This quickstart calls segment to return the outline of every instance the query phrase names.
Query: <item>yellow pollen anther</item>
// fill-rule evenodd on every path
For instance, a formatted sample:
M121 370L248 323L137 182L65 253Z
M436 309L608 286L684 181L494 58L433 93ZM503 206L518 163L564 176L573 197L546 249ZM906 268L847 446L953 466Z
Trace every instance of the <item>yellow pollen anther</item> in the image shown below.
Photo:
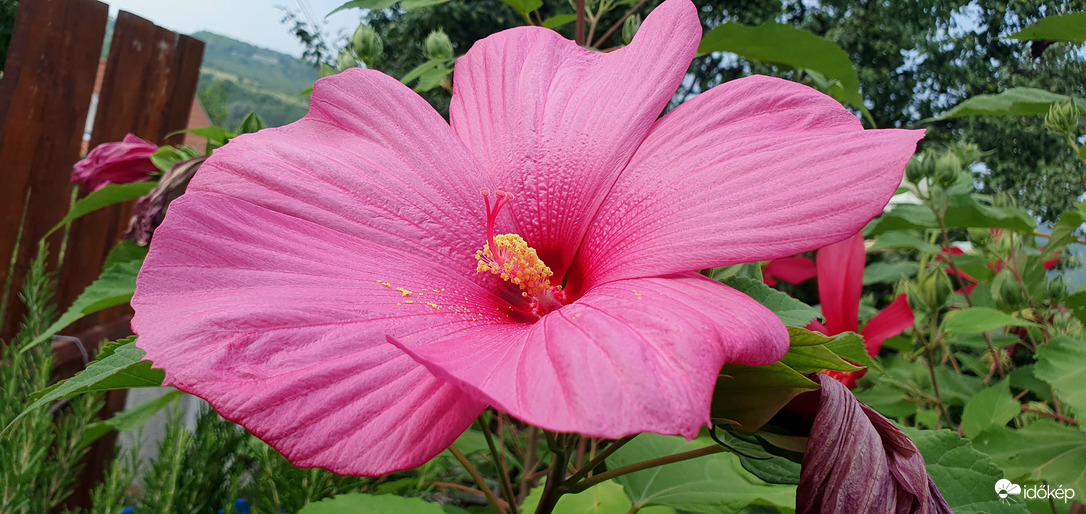
M431 302L426 302L426 304L435 310L440 310L440 306L438 304Z
M410 291L409 291L402 287L399 287L395 290L401 293L402 297L406 297L411 295L414 294Z
M477 265L477 273L490 272L519 287L523 292L524 296L540 294L550 289L550 278L553 274L552 270L540 260L536 251L528 245L521 236L514 234L502 234L493 237L493 242L496 247L497 255L492 254L489 243L476 253Z

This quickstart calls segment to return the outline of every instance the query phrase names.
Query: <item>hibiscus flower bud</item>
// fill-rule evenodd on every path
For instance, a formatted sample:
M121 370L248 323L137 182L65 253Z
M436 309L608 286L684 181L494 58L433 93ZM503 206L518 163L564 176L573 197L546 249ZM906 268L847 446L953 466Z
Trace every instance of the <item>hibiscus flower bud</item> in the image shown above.
M157 186L148 194L138 200L135 207L128 231L125 237L141 246L148 246L154 231L163 221L168 205L185 191L193 176L207 157L202 156L182 161L174 165L162 178Z
M352 36L352 44L354 52L358 59L368 64L372 62L382 55L383 51L383 41L373 28L365 24L360 24Z
M337 60L337 68L341 71L358 66L358 60L357 58L350 49L345 49L339 53Z
M424 45L425 53L428 59L434 60L443 59L451 59L454 54L452 43L448 36L441 30L431 32L425 41Z
M157 169L150 159L151 154L158 150L158 146L129 133L121 142L105 143L97 146L83 159L73 166L72 182L80 183L91 192L111 184L123 184L148 180Z
M915 184L919 184L923 179L932 177L934 174L934 165L935 159L933 154L929 151L925 151L924 153L913 156L908 163L906 167L905 174L908 181Z
M945 272L941 270L936 270L919 276L915 286L910 291L910 303L916 305L920 304L925 305L932 311L939 309L943 306L953 289L949 278Z
M630 44L641 25L642 19L640 15L634 14L626 19L623 24L622 31L622 38L626 44Z
M945 189L952 187L957 182L959 174L962 170L962 163L958 156L951 152L947 152L939 156L934 165L935 175L935 179L938 184Z
M1063 134L1077 135L1079 120L1079 109L1071 100L1064 102L1052 104L1044 119L1044 126L1049 130L1056 133Z

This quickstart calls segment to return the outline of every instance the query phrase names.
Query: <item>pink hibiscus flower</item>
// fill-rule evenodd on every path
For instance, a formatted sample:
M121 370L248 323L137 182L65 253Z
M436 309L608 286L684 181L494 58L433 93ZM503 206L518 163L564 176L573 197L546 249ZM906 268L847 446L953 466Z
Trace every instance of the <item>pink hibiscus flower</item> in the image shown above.
M90 191L98 190L110 184L124 184L148 180L157 169L150 159L151 154L158 150L158 146L129 133L121 142L104 143L91 150L86 157L74 165L71 182L81 183Z
M912 326L915 318L906 295L901 295L873 318L860 331L859 326L859 308L862 292L862 283L865 260L864 239L860 233L850 238L819 249L816 255L819 295L822 312L826 321L824 325L816 320L806 328L831 335L847 332L857 332L863 336L867 354L872 357L877 355L886 339L899 335ZM825 373L850 388L855 387L858 380L865 374L866 369L854 372L825 371Z
M786 330L776 317L752 299L693 270L786 256L828 244L854 233L880 211L895 190L922 131L864 130L856 118L831 99L803 85L766 77L743 78L712 89L661 117L696 51L702 33L696 10L688 0L667 0L648 17L631 45L608 54L589 51L541 27L508 30L479 41L456 65L450 127L424 100L396 80L376 71L353 69L317 82L308 115L294 124L236 138L209 158L157 230L133 300L138 345L166 375L166 383L205 398L225 417L240 423L300 466L319 466L344 474L375 475L420 465L447 447L488 405L547 430L614 438L644 431L691 436L708 423L711 392L723 362L763 366L780 358L789 346Z

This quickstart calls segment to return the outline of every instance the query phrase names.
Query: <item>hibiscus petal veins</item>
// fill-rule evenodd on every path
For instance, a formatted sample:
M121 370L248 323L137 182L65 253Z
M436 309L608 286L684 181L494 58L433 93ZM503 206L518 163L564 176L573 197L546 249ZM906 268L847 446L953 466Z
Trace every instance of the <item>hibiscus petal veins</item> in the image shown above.
M308 115L297 123L236 138L209 158L156 232L133 299L137 344L166 375L166 383L205 398L223 415L247 427L298 465L323 467L339 473L374 475L415 467L440 452L488 405L547 429L614 438L644 431L692 436L709 421L709 399L722 364L763 365L777 360L788 350L787 330L773 314L743 294L692 273L701 268L780 257L816 248L851 235L877 213L893 192L922 131L863 131L855 118L832 100L804 86L762 77L736 81L711 90L658 120L689 64L701 34L696 10L688 0L668 0L649 14L630 47L606 54L585 51L545 29L520 27L482 40L458 62L450 125L408 88L379 72L355 69L317 81ZM554 273L525 287L501 267L534 252ZM482 274L475 255L488 243L488 228L520 244L494 249ZM495 217L488 217L482 189L503 203Z

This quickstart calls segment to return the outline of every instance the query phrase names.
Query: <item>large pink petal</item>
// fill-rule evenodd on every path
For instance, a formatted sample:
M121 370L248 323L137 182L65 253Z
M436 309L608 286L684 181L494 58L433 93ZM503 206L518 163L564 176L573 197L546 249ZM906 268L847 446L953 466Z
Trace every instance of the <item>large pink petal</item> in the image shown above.
M484 337L473 331L448 339L421 344L399 338L396 342L440 376L471 390L497 408L526 422L550 430L613 438L645 431L693 437L708 421L713 386L724 363L763 365L778 360L788 349L788 335L782 323L768 310L742 293L693 273L668 277L616 281L594 289L577 301L549 314L533 324L494 326Z
M407 248L445 266L474 276L474 253L485 244L486 214L480 190L490 185L485 171L441 117L423 99L393 78L372 70L352 69L316 82L308 115L297 123L235 138L205 162L189 187L189 191L210 191L230 196L392 248Z
M207 399L222 415L245 426L300 466L326 468L341 474L376 475L421 465L451 443L485 407L444 380L440 380L385 339L389 334L406 340L446 337L451 332L510 320L499 310L505 304L471 281L416 252L393 249L283 213L217 193L189 192L171 205L163 225L156 232L132 302L136 312L132 325L148 358L166 372L166 383Z
M815 277L817 275L816 266L809 258L800 256L792 256L771 260L765 267L763 271L763 279L768 286L775 286L778 279L789 284L795 285Z
M816 255L819 295L822 313L826 320L826 329L832 334L858 330L858 315L862 289L862 283L865 260L864 240L862 235L858 234L850 238L819 249Z
M702 33L696 10L688 0L671 0L657 7L647 18L630 46L608 53L592 52L544 28L519 28L495 34L477 43L457 62L450 118L453 129L474 151L494 177L496 186L515 194L506 231L514 231L526 239L559 277L563 276L592 217L606 193L675 92L695 52Z
M902 294L867 323L861 332L864 338L868 354L873 357L878 353L881 348L882 342L891 337L899 335L913 326L915 318L907 299L907 295Z
M611 280L778 258L825 246L856 233L883 208L899 184L904 169L923 131L863 130L859 121L832 99L808 87L780 79L756 76L728 82L690 100L662 118L655 126L609 194L582 245L571 281L582 279L591 285Z

